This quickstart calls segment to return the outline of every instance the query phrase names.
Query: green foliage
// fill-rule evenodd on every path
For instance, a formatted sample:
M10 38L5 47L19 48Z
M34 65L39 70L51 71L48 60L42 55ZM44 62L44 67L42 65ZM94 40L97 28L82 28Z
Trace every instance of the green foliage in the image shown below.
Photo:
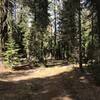
M2 0L3 3L0 3L0 12L1 10L0 17L1 20L0 25L0 31L1 35L0 39L2 42L0 46L2 46L1 48L5 50L4 55L3 53L6 62L8 62L12 66L15 64L20 63L19 60L19 55L23 60L23 58L27 59L26 63L34 60L38 60L42 62L44 62L50 56L54 57L57 59L67 59L69 62L74 63L79 60L79 44L80 46L79 39L79 33L81 33L81 37L82 55L82 61L87 60L87 62L91 62L93 59L95 62L99 62L98 58L100 58L99 55L100 42L99 39L99 31L97 25L98 20L97 19L97 14L93 7L89 8L84 8L82 5L80 8L82 9L77 9L79 8L79 0L68 0L53 0L55 1L48 0L10 0L9 2L9 6L7 2L3 2L6 0ZM55 28L53 24L57 24L55 25L57 29L53 30ZM79 26L81 29L81 32L77 32L79 31ZM51 5L49 9L49 2L50 1ZM50 16L48 12L50 12L52 16ZM80 26L79 25L79 19L80 21L81 19ZM79 10L80 12L80 19L79 18ZM61 1L62 5L59 5ZM51 17L51 23L49 20ZM56 34L56 39L55 36L55 32ZM48 27L50 28L48 31Z
M63 9L61 10L60 19L61 23L60 24L60 28L61 34L60 39L64 42L60 43L62 45L61 50L63 46L64 50L64 51L68 60L69 57L73 57L71 56L76 52L74 52L78 47L78 34L77 29L78 31L77 22L78 24L77 18L77 14L76 10L77 12L77 8L76 5L77 7L76 2L75 4L73 0L67 0L69 1L64 1L63 4Z
M6 44L6 51L3 53L5 62L11 66L11 67L19 63L18 53L19 49L18 46L13 39L10 33L8 40Z

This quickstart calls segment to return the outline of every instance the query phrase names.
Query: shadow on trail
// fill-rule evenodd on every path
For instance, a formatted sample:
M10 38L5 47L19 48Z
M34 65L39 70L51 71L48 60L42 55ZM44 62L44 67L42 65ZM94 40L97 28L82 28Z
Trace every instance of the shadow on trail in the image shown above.
M49 77L41 78L36 78L20 81L6 82L0 81L0 100L100 100L100 94L99 96L100 91L97 87L92 85L89 81L88 78L88 76L85 76L80 73L79 72L78 70L74 70L71 72L65 72L58 75L53 76Z
M10 77L11 78L15 77L26 76L30 74L31 73L36 71L36 69L32 70L29 70L25 71L27 70L14 71L10 72L6 72L0 73L0 77L2 77L2 79L6 79Z

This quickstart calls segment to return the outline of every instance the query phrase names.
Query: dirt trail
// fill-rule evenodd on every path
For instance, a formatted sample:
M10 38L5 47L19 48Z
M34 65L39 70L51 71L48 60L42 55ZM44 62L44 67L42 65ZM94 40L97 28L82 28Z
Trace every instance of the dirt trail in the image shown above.
M94 85L88 80L88 76L85 76L78 72L78 70L74 70L72 66L54 66L56 67L48 68L39 68L34 70L22 71L17 71L5 72L1 74L0 75L0 100L100 100L100 88Z

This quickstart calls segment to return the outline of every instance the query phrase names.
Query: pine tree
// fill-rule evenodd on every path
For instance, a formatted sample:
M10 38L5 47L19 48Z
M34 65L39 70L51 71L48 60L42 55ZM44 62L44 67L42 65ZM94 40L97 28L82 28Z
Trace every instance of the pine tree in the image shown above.
M9 33L9 37L7 42L6 45L6 51L3 53L5 62L11 67L12 67L18 64L19 62L18 53L19 49L17 44L15 42L11 35L11 33Z
M67 0L69 1L64 1L63 4L63 9L61 10L60 21L61 19L60 24L60 28L61 34L60 38L62 42L61 45L62 43L63 50L65 53L64 52L65 58L66 56L68 60L70 60L76 58L78 59L75 54L76 51L77 53L78 46L78 42L77 37L78 39L77 29L78 31L77 27L77 23L76 25L77 21L77 15L76 17L77 13L76 15L77 11L76 13L77 9L76 4L73 0Z

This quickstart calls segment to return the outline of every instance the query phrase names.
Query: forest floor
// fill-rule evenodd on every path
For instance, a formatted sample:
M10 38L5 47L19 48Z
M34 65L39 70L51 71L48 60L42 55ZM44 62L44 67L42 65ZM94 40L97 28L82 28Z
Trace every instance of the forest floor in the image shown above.
M78 68L74 68L73 65L59 65L55 66L46 68L43 67L35 69L28 70L14 71L10 71L2 72L0 75L0 100L100 100L100 87L95 86L93 83L90 75L83 75L83 74L79 72Z

